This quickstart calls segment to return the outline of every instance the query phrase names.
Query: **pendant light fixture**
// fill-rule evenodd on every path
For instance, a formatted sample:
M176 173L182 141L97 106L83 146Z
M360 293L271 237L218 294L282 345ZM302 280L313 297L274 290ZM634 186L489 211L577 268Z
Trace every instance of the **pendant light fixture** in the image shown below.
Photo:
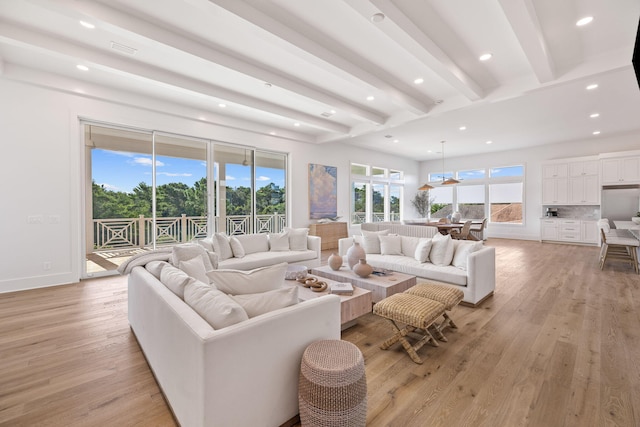
M444 147L445 141L441 141L442 147L442 171L443 169L442 176L443 180L442 185L450 185L457 184L460 182L452 177L447 179L444 178L445 173L444 160Z
M428 184L425 184L418 188L418 191L427 191L433 189L434 187Z
M244 153L245 157L242 163L243 166L248 166L249 164L249 163L247 159L247 151L245 148Z

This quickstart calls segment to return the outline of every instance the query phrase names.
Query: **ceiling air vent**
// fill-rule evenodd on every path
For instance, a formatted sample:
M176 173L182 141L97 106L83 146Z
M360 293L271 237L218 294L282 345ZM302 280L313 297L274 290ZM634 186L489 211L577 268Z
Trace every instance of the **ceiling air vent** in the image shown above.
M333 114L330 112L325 112L321 113L321 117L322 116L326 118L332 117Z
M125 45L112 41L111 42L111 48L122 53L124 53L130 55L135 55L138 50L134 48Z

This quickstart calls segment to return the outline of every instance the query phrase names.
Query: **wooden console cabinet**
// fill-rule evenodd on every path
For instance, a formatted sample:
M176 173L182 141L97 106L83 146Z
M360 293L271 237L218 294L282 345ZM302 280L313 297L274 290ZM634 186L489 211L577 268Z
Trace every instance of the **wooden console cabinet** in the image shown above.
M309 231L310 235L318 236L321 237L321 250L336 249L338 248L338 240L341 238L348 237L347 224L346 222L331 222L329 223L322 223L310 224Z

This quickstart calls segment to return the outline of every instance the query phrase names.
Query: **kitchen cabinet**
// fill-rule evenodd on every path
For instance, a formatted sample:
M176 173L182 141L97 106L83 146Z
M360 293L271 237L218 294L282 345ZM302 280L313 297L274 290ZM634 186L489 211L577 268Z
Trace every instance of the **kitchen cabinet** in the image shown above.
M568 201L568 163L562 163L560 164L551 164L543 165L543 178L542 199L542 203L546 205L561 204L566 204Z
M587 160L583 161L576 161L565 163L553 163L543 165L543 177L542 200L543 205L556 205L560 204L581 205L596 205L600 204L600 191L599 164L598 160Z
M541 219L541 241L549 241L582 244L590 244L597 245L599 242L599 238L597 224L596 220L565 219L557 218L551 219Z
M602 166L602 185L623 184L627 184L640 183L640 157L628 157L624 158L603 159L601 164Z
M581 176L573 176L569 178L568 199L568 204L585 205L600 205L600 187L598 175L583 175Z
M555 163L543 165L543 179L558 178L566 178L568 175L568 163Z
M596 177L598 174L598 160L590 160L586 161L573 162L569 163L569 176L574 177L591 175Z

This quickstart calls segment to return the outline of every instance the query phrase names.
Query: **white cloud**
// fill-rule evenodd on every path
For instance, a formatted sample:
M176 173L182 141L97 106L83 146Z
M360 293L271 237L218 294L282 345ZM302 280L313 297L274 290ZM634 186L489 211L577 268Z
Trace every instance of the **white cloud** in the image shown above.
M156 175L162 175L170 177L189 177L193 175L190 173L179 173L161 172L157 172Z
M232 176L228 175L226 175L225 178L226 181L231 181L236 180L236 178Z
M272 179L266 176L260 176L255 180L260 181L269 181Z
M152 159L149 157L134 157L133 162L134 164L144 166L152 166ZM166 165L163 162L156 160L156 167L161 167Z
M105 189L105 190L117 192L122 190L118 187L117 186L106 183L99 183L101 184L96 184L99 186Z

